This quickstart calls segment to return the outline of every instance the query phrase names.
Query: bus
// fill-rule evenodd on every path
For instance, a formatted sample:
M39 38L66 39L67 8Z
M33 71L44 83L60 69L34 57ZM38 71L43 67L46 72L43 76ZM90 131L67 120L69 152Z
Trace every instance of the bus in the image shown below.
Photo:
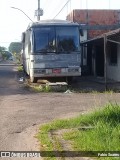
M38 22L34 22L29 25L26 31L22 33L22 38L23 50L22 57L23 63L23 67L25 71L29 76L31 82L36 83L39 78L50 77L64 77L68 79L69 79L75 76L81 76L81 61L80 40L80 34L79 25L80 24L71 22L64 20L42 20Z

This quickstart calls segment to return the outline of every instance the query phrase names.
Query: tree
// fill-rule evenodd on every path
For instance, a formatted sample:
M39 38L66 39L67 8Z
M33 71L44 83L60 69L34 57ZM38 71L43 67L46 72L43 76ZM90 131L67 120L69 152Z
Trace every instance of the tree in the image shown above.
M20 42L11 42L9 46L9 51L12 53L20 53L22 49L22 43Z
M2 59L6 59L6 57L5 52L6 48L2 46L0 46L0 61Z
M0 52L1 54L7 49L5 47L1 46L0 47Z

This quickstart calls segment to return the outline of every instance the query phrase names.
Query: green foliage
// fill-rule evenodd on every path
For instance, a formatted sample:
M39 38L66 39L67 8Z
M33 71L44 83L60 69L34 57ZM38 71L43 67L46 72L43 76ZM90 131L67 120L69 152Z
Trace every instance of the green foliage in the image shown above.
M23 66L19 65L18 67L18 71L21 72L23 71Z
M7 49L4 47L0 46L0 56L2 56L2 59L7 59L7 56L5 50Z
M42 92L50 92L51 91L51 87L50 86L46 84L46 85L33 86L33 88L35 91Z
M30 85L31 89L32 87L34 91L43 92L49 92L47 93L52 92L62 92L67 90L67 86L51 86L48 84L40 85L39 83L37 84L34 86L35 85Z
M9 51L12 53L20 53L22 49L22 43L20 42L11 42L9 46Z
M2 56L4 60L5 60L12 56L12 54L10 52L6 51L2 51Z
M7 49L5 47L0 46L0 53L2 53Z
M116 104L108 104L103 108L99 109L91 113L89 113L85 115L81 115L75 118L70 119L66 120L57 120L50 123L44 125L40 127L40 131L37 137L40 141L41 146L42 144L42 149L46 151L48 150L50 151L59 150L59 146L58 148L54 148L53 141L55 140L49 137L49 133L52 131L61 129L66 128L68 129L61 137L65 139L66 143L71 142L70 144L72 144L73 150L78 151L119 151L120 149L120 105ZM113 157L98 158L101 159L114 160L117 158ZM93 127L91 129L83 129L85 130L79 129L83 127L80 126L87 127L88 125L88 128L91 126ZM53 159L49 157L48 159L52 160Z

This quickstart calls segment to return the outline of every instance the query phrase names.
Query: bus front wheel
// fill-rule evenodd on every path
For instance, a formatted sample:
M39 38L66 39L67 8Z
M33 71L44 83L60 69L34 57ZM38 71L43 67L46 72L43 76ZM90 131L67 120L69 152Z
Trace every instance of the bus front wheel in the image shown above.
M73 80L73 77L66 77L66 82L69 84L71 84Z
M33 83L37 83L37 78L35 77L30 76L30 82Z

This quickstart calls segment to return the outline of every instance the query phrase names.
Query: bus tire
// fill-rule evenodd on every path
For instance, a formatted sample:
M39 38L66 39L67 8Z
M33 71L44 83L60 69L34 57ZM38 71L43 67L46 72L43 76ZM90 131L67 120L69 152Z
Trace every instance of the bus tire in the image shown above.
M66 77L66 82L69 84L71 84L73 80L73 77Z
M33 83L37 83L37 78L35 77L30 77L30 82Z

